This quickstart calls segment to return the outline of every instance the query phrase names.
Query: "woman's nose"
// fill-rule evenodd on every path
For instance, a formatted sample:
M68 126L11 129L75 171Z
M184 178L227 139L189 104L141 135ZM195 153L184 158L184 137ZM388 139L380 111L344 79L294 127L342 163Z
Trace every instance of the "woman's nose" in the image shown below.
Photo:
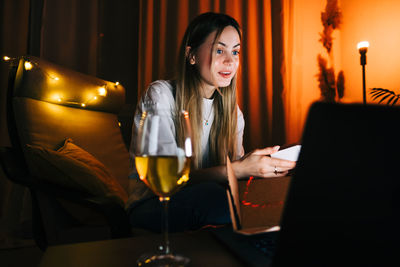
M230 64L233 63L233 58L231 54L227 53L224 59L224 63L226 64Z

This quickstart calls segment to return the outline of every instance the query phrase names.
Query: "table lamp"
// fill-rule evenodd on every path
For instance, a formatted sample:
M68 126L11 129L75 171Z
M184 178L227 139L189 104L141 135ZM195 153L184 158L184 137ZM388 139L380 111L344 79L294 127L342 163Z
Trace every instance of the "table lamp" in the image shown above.
M366 104L366 92L365 77L365 73L366 57L366 53L368 49L369 46L369 42L367 41L363 41L358 43L357 48L359 50L360 56L360 65L362 65L362 72L363 90L363 103Z

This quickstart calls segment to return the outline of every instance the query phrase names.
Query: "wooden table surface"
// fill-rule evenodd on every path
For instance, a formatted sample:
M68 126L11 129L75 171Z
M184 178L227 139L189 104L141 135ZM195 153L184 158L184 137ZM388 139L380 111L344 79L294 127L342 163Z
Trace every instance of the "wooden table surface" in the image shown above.
M72 266L77 267L83 266L88 267L94 266L99 267L128 267L136 266L136 261L141 254L156 251L158 245L162 243L162 235L144 235L139 237L90 242L53 246L49 247L45 252L39 267L68 267ZM170 234L171 251L188 257L192 260L188 266L227 266L232 267L244 265L235 256L208 231L196 231L198 232Z

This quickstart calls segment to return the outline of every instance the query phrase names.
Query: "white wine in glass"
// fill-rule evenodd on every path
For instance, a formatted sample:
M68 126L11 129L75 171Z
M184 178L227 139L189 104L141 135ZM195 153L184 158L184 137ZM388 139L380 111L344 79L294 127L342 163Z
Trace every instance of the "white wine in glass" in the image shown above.
M168 204L171 196L184 186L188 182L191 162L192 152L191 127L190 126L189 115L187 111L181 111L173 117L166 112L157 110L157 105L154 103L145 107L137 130L135 146L135 163L140 179L158 196L160 201L164 206L162 230L164 234L164 243L161 247L162 249L156 252L142 255L137 261L138 266L184 266L188 264L190 260L186 257L172 253L169 246L168 227ZM181 131L174 134L168 130L172 122Z
M190 164L190 157L178 158L178 156L164 156L139 156L135 157L135 164L141 179L154 193L160 197L168 197L172 195L182 187L189 180Z

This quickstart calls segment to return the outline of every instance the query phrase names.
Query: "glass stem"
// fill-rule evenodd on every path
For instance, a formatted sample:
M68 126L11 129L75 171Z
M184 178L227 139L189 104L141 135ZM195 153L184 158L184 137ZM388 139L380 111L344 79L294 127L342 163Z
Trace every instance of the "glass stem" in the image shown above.
M168 216L168 206L170 198L168 197L159 197L159 199L163 206L162 225L162 232L164 235L164 251L165 255L166 255L170 254L169 239L169 235Z

